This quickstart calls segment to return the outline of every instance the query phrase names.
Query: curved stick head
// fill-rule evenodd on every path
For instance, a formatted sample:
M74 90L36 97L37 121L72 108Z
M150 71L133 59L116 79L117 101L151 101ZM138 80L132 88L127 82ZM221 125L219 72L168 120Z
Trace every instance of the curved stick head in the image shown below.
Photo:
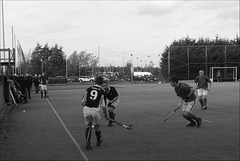
M128 130L131 130L132 129L132 125L129 125Z

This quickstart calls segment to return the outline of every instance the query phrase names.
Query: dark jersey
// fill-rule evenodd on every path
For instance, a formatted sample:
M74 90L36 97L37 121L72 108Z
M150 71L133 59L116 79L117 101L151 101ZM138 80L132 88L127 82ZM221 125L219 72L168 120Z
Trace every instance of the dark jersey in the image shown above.
M27 76L26 79L26 86L27 88L31 88L32 87L32 83L33 81L31 76Z
M41 76L40 79L41 84L46 85L47 83L48 78L45 76Z
M119 95L116 89L114 89L116 88L111 86L108 88L110 88L108 92L106 92L106 97L108 100L112 100Z
M95 108L99 107L100 100L101 100L104 94L104 90L100 87L96 85L91 87L90 87L85 91L87 92L86 103L85 105L91 108Z
M36 77L34 77L33 80L33 82L35 86L39 86L40 82L40 78Z
M197 89L201 88L206 89L208 88L208 83L211 83L210 79L208 77L204 76L197 76L195 80L194 81L196 84L197 82Z
M177 96L182 98L183 99L184 99L188 96L190 92L192 87L191 87L188 85L184 83L179 83L179 87L176 87L174 88L177 95ZM185 102L190 102L195 100L196 98L195 94L194 93L190 95L189 99L185 100Z

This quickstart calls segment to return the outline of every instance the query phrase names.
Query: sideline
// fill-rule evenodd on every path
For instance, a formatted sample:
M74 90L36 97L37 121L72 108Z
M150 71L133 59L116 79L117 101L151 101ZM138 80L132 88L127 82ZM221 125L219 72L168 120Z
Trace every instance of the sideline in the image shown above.
M56 115L63 126L65 130L75 145L80 153L84 159L85 161L89 161L89 160L86 155L82 150L81 148L76 141L72 135L69 131L64 123L54 108L50 102L48 98L46 98L47 101L51 107L55 114Z

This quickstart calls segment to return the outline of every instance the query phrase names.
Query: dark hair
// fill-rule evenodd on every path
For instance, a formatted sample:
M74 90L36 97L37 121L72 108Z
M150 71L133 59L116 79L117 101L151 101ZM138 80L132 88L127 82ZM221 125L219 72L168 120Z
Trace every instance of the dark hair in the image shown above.
M169 80L172 82L178 83L178 81L177 77L173 77Z
M104 81L104 78L102 76L98 76L97 78L96 76L95 83L98 85L102 85Z

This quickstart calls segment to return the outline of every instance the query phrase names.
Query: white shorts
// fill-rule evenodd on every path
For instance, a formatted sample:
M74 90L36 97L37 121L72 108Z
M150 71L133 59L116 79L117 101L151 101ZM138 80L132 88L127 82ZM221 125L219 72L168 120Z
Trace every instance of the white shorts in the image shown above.
M85 106L84 106L83 110L83 114L86 126L87 125L91 125L89 124L96 125L101 124L101 118L100 109L98 108L92 108Z
M47 92L47 85L45 85L41 84L41 90L46 90Z
M207 96L208 92L209 91L204 89L200 88L202 89L197 89L198 96Z
M182 106L182 111L184 112L185 111L190 112L193 108L195 104L195 99L194 101L188 102L184 102Z

